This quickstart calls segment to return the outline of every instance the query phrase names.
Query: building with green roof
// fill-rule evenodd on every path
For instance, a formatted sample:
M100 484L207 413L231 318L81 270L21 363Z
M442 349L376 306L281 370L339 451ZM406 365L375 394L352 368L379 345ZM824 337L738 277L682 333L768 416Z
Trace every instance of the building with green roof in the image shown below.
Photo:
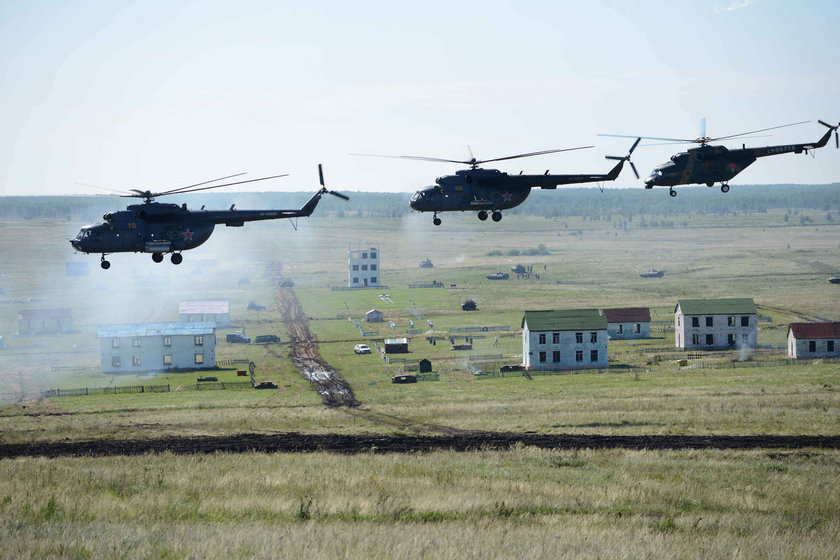
M599 313L599 309L568 309L564 310L546 310L526 311L521 322L523 341L523 366L530 370L556 370L606 367L608 363L607 344L607 319Z
M711 350L733 348L751 348L757 346L757 311L754 301L750 298L731 298L727 299L680 299L675 308L675 344L677 348L694 350L701 349Z

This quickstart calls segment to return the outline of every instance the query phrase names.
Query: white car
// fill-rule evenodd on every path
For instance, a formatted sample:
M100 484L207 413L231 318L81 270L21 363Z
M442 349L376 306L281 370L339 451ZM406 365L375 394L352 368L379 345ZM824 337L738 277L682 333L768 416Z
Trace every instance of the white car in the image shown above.
M357 354L369 354L371 353L371 349L365 344L357 344L354 348L354 352Z

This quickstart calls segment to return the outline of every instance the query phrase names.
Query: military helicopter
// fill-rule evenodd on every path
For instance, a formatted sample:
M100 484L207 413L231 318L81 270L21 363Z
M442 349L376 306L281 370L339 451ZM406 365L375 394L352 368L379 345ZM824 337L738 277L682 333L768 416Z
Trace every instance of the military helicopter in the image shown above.
M809 143L747 148L743 143L741 149L729 149L723 146L710 146L710 142L750 137L748 135L805 123L809 120L731 135L714 138L706 136L706 121L701 119L701 136L694 139L640 137L644 139L659 140L671 143L695 143L701 146L671 156L670 161L657 166L645 182L645 189L651 189L655 186L669 187L669 193L672 198L678 195L673 186L691 184L705 184L712 188L717 182L721 183L720 190L725 193L729 191L729 180L755 162L757 158L793 152L798 154L825 146L834 131L835 143L840 149L840 140L837 133L838 125L831 125L821 120L817 121L829 129L817 142ZM634 136L611 134L601 134L599 136L630 137Z
M478 220L484 221L490 216L495 223L502 219L501 211L518 206L529 196L532 188L555 189L559 185L592 182L613 181L619 176L625 162L629 162L638 179L638 173L629 158L639 142L638 138L626 156L605 156L618 162L607 174L549 174L548 170L543 175L511 175L495 169L485 169L478 166L485 163L591 148L593 146L546 150L478 161L474 156L469 160L457 160L418 156L382 156L371 154L353 154L378 157L391 157L426 161L454 163L468 165L469 169L456 171L454 175L446 175L435 179L436 185L419 190L410 199L410 207L417 212L433 212L433 222L436 226L442 223L437 213L449 211L477 211Z
M155 198L166 195L181 194L259 181L286 176L279 175L210 186L206 185L245 174L241 173L161 192L155 192L132 189L122 197L142 198L142 204L130 204L124 211L110 212L103 215L104 223L84 226L70 243L77 251L89 254L102 253L100 266L104 269L110 268L110 262L104 258L107 254L121 252L151 253L153 262L162 262L165 253L171 253L170 261L176 265L183 261L181 251L198 247L208 240L218 223L231 227L242 227L245 222L262 220L285 219L311 216L323 194L330 194L348 201L348 196L327 189L324 185L322 166L318 165L321 188L302 208L295 210L236 210L234 204L227 210L188 210L185 203L181 205L155 202Z

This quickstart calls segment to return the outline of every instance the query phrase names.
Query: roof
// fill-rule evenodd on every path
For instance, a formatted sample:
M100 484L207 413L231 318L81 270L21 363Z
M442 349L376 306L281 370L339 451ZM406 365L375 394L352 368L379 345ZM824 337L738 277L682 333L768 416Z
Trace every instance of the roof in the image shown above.
M23 310L19 310L19 319L65 319L72 316L72 310L69 308L58 308L54 309L45 309Z
M526 311L521 324L523 328L527 322L529 331L553 331L576 330L603 330L607 328L607 319L601 316L598 309L571 309L567 310L548 310Z
M225 314L229 313L229 301L223 300L216 301L183 301L179 302L179 314Z
M602 315L606 316L608 322L611 323L636 322L650 322L651 320L650 310L646 307L640 307L636 308L612 308L598 310Z
M794 338L799 339L840 339L840 322L825 322L821 323L790 323L789 330L793 332Z
M366 315L373 313L377 313L382 314L382 311L381 311L377 309L372 309L367 312L366 311Z
M170 322L165 323L124 324L106 325L100 325L97 334L98 338L134 337L153 336L188 335L196 335L213 334L216 326L216 322Z
M682 299L678 301L675 311L681 310L684 315L717 315L740 314L757 314L756 306L752 298L731 298L729 299Z
M384 339L384 344L388 345L397 344L408 344L408 342L407 338L394 338L390 339Z

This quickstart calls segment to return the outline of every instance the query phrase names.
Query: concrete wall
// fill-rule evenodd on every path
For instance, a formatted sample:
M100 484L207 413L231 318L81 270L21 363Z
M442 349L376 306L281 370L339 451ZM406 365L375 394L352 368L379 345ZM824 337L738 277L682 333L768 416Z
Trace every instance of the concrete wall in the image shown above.
M787 355L792 358L803 359L817 358L840 357L840 339L798 339L794 338L793 333L789 330L788 335ZM814 350L810 350L812 341ZM833 345L833 351L828 349Z
M609 323L607 332L610 338L616 340L646 339L650 337L650 322L623 322L621 323ZM636 331L638 325L638 333Z
M361 250L350 250L348 253L348 287L358 287L377 286L381 284L380 254L378 248L369 248Z
M683 349L722 349L747 347L751 348L757 346L757 315L753 314L723 315L685 315L678 311L675 315L675 347ZM742 317L747 317L748 326L741 326ZM707 325L707 319L711 318L712 326ZM730 325L730 318L734 318L734 325ZM696 317L698 326L693 326ZM711 336L711 344L707 337Z

